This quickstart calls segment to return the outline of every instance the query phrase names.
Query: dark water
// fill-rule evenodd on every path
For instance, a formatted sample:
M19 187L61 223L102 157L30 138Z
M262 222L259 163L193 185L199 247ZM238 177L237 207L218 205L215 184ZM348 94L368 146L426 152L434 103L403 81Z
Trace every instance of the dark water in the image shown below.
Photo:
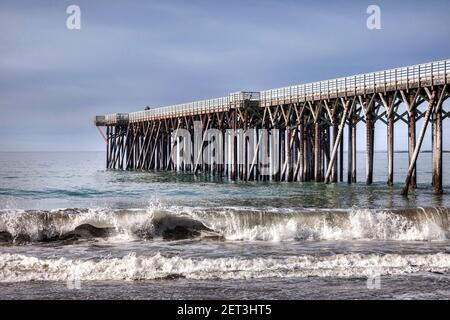
M342 298L350 299L365 298L409 299L414 298L449 298L450 244L449 153L444 156L444 195L434 196L431 186L431 154L421 154L418 167L419 189L408 199L399 195L407 165L407 154L396 153L396 185L392 188L386 187L386 154L376 153L375 185L368 187L364 185L364 157L359 153L358 176L360 183L328 185L311 183L237 183L206 176L166 173L105 171L103 153L86 152L82 153L0 153L0 298L149 298L153 299L224 298L285 298L289 299Z

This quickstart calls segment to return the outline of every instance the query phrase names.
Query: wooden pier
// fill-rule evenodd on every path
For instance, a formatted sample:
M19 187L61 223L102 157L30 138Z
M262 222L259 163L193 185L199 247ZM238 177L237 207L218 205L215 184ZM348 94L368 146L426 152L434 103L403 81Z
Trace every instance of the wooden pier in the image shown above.
M443 104L450 94L450 60L441 61L341 78L256 92L236 92L225 97L145 110L138 112L96 116L95 122L105 139L107 147L107 168L127 170L169 170L209 173L240 180L312 181L328 183L343 182L346 175L348 183L355 183L357 179L356 146L357 124L361 122L365 123L365 131L366 151L365 157L366 183L373 184L375 125L378 121L386 124L387 136L387 185L392 186L394 182L394 152L395 124L400 121L408 125L408 137L404 143L408 145L409 165L403 194L407 196L409 188L416 188L416 163L427 130L431 125L432 147L432 185L436 193L442 193L443 120L450 118L450 112L444 109ZM348 136L347 158L344 155L344 131ZM417 135L417 121L423 119L421 129ZM348 172L345 176L343 163L346 159ZM106 127L106 133L99 127Z

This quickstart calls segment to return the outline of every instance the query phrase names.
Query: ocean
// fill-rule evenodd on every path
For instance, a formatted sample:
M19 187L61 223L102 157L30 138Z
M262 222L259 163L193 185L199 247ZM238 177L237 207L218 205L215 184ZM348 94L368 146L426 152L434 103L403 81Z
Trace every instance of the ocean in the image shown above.
M418 165L418 189L407 199L400 195L408 164L408 153L395 153L395 186L387 187L386 153L375 152L375 183L371 186L364 185L364 153L358 153L358 184L343 183L326 185L321 183L235 182L212 176L162 172L130 172L105 170L105 152L0 152L0 299L332 299L450 299L450 165L450 153L444 153L444 195L434 195L431 185L431 153L420 154Z

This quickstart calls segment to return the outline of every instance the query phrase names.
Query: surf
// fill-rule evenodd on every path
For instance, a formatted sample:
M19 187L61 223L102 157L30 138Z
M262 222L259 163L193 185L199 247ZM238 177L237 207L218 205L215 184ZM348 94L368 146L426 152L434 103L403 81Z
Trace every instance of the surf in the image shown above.
M398 275L428 272L433 273L448 273L450 269L450 254L446 253L426 254L409 254L405 255L395 254L342 254L322 256L312 255L304 255L281 258L262 257L248 258L231 257L217 258L194 258L174 256L167 256L159 252L153 255L147 256L131 254L121 257L112 258L108 257L87 260L68 258L41 258L20 254L0 254L0 282L45 281L64 281L75 278L84 281L118 281L173 280L181 278L203 280L226 279L253 279L290 277L295 278L318 277L340 277L345 278L366 277L376 275Z
M293 241L319 241L378 240L401 241L444 241L450 238L449 222L450 208L373 209L360 209L354 208L346 210L293 208L289 209L270 208L218 207L214 208L165 206L159 204L140 209L123 209L95 208L40 210L0 210L0 243L9 244L22 244L39 242L92 240L101 238L106 239L119 236L123 239L134 240L152 240L159 239L170 241L196 238L223 241L268 241L272 242Z

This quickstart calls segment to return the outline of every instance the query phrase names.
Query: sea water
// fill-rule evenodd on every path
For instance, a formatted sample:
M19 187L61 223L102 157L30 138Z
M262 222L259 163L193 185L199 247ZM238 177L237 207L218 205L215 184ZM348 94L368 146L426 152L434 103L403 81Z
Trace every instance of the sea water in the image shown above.
M180 173L105 170L105 154L100 152L4 152L0 154L0 299L50 298L90 298L205 299L215 298L256 299L376 298L397 299L426 298L450 298L450 197L450 154L444 154L444 195L434 195L431 185L431 153L420 154L418 166L418 189L407 198L400 195L408 164L408 154L395 153L395 186L387 187L386 153L375 153L375 182L371 187L364 184L364 154L358 153L358 184L343 183L326 185L321 183L235 182L218 177Z

